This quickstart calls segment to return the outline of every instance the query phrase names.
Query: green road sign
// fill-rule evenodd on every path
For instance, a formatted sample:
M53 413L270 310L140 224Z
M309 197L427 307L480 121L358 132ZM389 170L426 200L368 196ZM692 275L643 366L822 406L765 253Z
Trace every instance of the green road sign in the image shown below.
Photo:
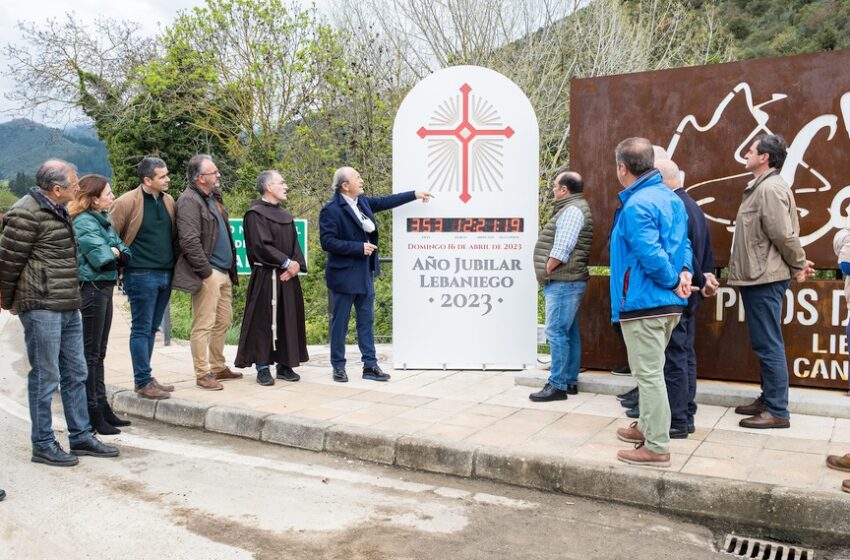
M239 275L250 275L251 271L246 252L243 225L243 219L239 218L229 218L230 227L236 249L237 259L237 270ZM307 220L296 219L294 220L297 233L297 239L305 258L308 263L307 242Z

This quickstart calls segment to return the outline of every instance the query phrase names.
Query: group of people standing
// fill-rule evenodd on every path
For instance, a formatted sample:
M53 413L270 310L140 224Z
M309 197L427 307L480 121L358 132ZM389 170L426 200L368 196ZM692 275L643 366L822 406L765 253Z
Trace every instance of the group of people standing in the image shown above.
M166 163L158 157L145 157L138 165L139 185L115 200L108 178L98 175L77 176L76 166L62 160L48 160L36 173L36 185L5 215L0 246L0 305L21 317L31 369L28 382L33 461L54 466L76 466L79 455L116 457L120 450L97 439L94 434L113 435L131 423L115 415L108 402L104 382L104 362L112 320L114 290L120 279L128 299L131 313L130 350L135 391L142 399L167 399L176 387L157 381L150 366L155 340L173 288L191 293L192 319L190 343L197 388L221 391L221 382L244 377L227 366L224 354L226 334L232 322L232 286L238 282L235 245L220 190L220 172L211 156L199 153L187 163L187 188L176 202L167 192L171 180ZM259 174L256 185L258 196L244 216L246 252L252 270L235 366L242 368L255 365L259 385L274 385L270 367L275 366L275 378L294 383L300 378L293 368L308 360L303 296L298 275L307 269L291 213L281 206L289 190L280 173L270 169ZM320 215L320 238L329 256L326 279L334 301L331 325L332 379L345 382L345 341L351 307L355 306L364 380L386 381L390 376L381 370L375 357L373 329L374 278L379 272L377 228L374 213L418 199L428 202L430 194L415 191L382 197L363 196L363 180L354 168L343 167L333 177L334 196ZM69 431L70 453L65 451L52 430L51 400L59 387Z
M135 392L144 399L168 399L175 388L154 378L150 363L155 339L173 288L191 293L192 313L190 344L197 388L221 391L221 382L244 377L227 366L223 351L232 316L232 286L238 282L235 245L221 196L219 171L211 156L199 154L187 163L187 190L175 201L167 192L171 180L164 160L148 156L138 164L139 186L115 200L107 177L91 174L78 179L74 165L58 160L45 161L36 174L37 185L6 214L0 246L0 305L21 317L31 367L28 383L34 462L57 466L77 465L79 455L116 457L120 451L93 436L115 434L131 422L117 417L109 406L104 385L104 361L112 318L112 295L120 276L129 301L132 320L130 346ZM636 447L618 452L619 460L636 465L670 466L670 438L687 438L695 429L696 404L695 313L700 301L717 293L710 235L704 213L683 189L678 166L645 138L628 138L616 147L617 178L623 188L610 233L610 287L612 322L625 343L637 388L620 396L639 420L617 431L617 438ZM733 238L728 283L740 287L753 349L759 358L762 393L754 402L737 407L743 428L789 428L788 377L780 319L782 300L792 277L801 283L815 272L799 241L799 224L792 191L780 175L787 148L780 136L764 135L754 139L746 155L746 170L755 176L744 191ZM307 269L291 213L281 206L289 189L280 173L271 169L257 176L257 199L243 217L246 249L251 271L235 367L255 367L260 385L299 381L295 368L308 360L303 297L298 275ZM365 196L360 173L347 166L333 174L333 196L319 215L320 242L328 256L325 277L331 298L330 343L333 381L348 382L344 343L353 306L365 380L386 381L391 377L378 365L373 335L374 277L379 274L377 212L431 197L428 192L414 191L379 197ZM546 301L546 332L552 351L551 375L543 389L528 396L534 402L561 400L577 393L581 354L578 315L587 284L593 221L580 174L564 170L553 179L554 209L541 230L534 252L534 268ZM51 398L59 385L69 432L70 454L56 441L51 425ZM845 232L840 249L850 272L850 232ZM831 467L850 471L850 456L829 458Z
M715 295L720 283L715 276L710 234L704 213L682 187L680 170L664 151L644 138L627 138L615 150L618 179L623 189L610 233L610 290L612 323L625 341L630 369L638 387L618 397L638 420L616 432L619 439L635 445L635 449L618 451L618 459L626 463L662 467L670 466L670 438L686 438L695 431L696 396L695 313L701 299ZM736 407L735 412L744 416L739 425L748 429L790 428L788 405L789 380L781 322L782 300L792 278L801 283L814 274L814 264L807 259L799 238L799 218L792 191L780 174L788 150L782 137L765 134L754 139L745 156L745 169L754 176L744 191L736 222L730 257L728 284L740 288L752 345L760 363L761 395L751 403ZM548 223L542 228L535 252L535 269L545 297L547 334L552 350L551 375L542 390L528 396L534 402L562 400L578 392L580 350L578 312L589 274L587 268L593 226L580 175L563 171L554 180L555 207ZM850 456L845 465L850 471Z

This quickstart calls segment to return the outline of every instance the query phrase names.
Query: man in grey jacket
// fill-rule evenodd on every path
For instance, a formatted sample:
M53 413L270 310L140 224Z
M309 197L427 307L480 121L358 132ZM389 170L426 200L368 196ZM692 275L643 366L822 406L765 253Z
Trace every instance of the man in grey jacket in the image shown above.
M739 286L744 307L753 350L759 358L762 393L754 402L735 408L736 413L749 416L739 422L740 427L762 429L790 427L790 416L787 409L789 379L781 326L781 311L784 295L792 276L801 283L814 273L813 263L807 260L799 238L799 223L797 209L792 191L780 174L787 152L785 141L777 135L762 135L755 139L746 154L745 169L753 174L754 178L745 189L736 219L729 266L729 285Z

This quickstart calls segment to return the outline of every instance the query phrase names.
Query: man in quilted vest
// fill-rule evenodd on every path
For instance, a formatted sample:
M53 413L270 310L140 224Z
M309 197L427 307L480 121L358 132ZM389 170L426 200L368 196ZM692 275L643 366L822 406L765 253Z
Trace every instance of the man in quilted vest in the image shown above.
M0 301L3 307L18 315L24 327L27 353L32 368L28 375L28 395L31 420L32 461L53 466L72 466L78 463L78 455L118 457L119 449L99 442L93 435L87 408L86 383L88 372L85 360L80 311L80 294L75 239L72 225L65 207L79 189L75 166L63 161L50 160L41 165L36 174L37 186L17 202L5 217L0 245ZM68 430L71 453L66 453L56 440L52 427L51 402L58 386L60 390Z
M543 287L546 309L546 334L550 344L552 360L550 377L541 391L529 395L530 401L541 402L567 399L569 394L577 394L581 351L578 318L578 314L589 276L587 267L592 239L593 222L589 207L583 196L583 180L578 173L567 171L558 174L553 182L554 206L551 217L542 229L534 250L534 266L538 283Z

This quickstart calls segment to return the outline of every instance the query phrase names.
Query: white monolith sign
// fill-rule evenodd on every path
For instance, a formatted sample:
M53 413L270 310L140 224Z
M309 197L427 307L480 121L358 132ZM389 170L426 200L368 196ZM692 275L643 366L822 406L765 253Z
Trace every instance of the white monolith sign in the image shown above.
M411 203L393 211L393 344L395 369L521 369L536 363L537 287L531 259L538 229L538 126L534 111L520 87L497 72L482 67L462 66L442 70L421 81L406 97L399 110L393 129L393 191L425 190L436 197L427 204Z

